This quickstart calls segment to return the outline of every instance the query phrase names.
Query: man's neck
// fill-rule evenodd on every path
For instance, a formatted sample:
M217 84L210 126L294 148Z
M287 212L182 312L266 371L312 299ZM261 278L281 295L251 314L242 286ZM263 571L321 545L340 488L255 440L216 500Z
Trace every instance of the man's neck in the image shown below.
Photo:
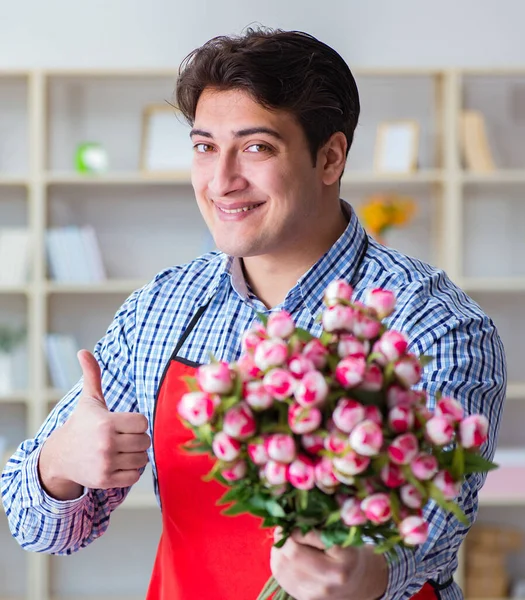
M244 277L257 297L264 303L267 308L272 308L282 303L290 290L296 285L298 281L334 244L346 229L348 222L348 217L341 211L336 216L332 225L323 236L316 232L317 243L312 243L312 238L306 239L300 248L295 245L294 252L288 250L277 256L269 255L257 256L241 259Z

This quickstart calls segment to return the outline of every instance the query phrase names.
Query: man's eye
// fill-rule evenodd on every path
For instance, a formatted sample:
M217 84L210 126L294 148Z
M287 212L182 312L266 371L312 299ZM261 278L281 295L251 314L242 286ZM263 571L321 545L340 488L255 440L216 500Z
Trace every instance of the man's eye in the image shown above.
M214 148L210 145L205 143L199 143L194 145L194 150L199 153L207 153L212 151L213 149Z
M251 144L246 150L247 152L260 153L264 152L268 152L271 150L269 146L265 144Z

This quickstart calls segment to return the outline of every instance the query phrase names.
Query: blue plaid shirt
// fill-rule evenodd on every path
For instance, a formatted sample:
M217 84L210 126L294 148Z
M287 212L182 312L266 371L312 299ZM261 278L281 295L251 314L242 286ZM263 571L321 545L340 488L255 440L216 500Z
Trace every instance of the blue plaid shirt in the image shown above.
M399 303L388 325L409 334L412 352L434 356L435 360L425 368L422 384L432 398L438 390L461 401L467 413L484 413L490 421L490 435L483 454L490 459L494 454L506 387L506 371L503 347L492 322L477 305L449 280L444 272L385 247L368 238L351 210L348 228L327 253L298 280L281 305L271 310L285 309L290 312L299 326L319 335L320 326L316 318L322 310L322 293L331 280L341 278L351 282L355 289L357 299L362 299L367 287L381 287L395 291ZM163 371L177 342L199 306L211 301L178 355L198 363L209 362L210 354L229 362L239 357L241 334L255 322L257 312L269 312L247 287L238 261L214 251L185 265L171 268L160 273L147 285L133 293L118 311L106 334L96 345L95 355L102 369L102 387L110 411L138 411L148 418L151 433L155 398ZM62 425L73 411L82 387L81 380L53 410L35 437L22 443L3 471L1 482L3 501L13 535L26 550L68 555L85 546L104 533L108 526L110 514L125 498L129 489L87 490L81 498L69 501L57 501L48 496L40 487L37 466L41 446L54 429ZM457 567L457 551L468 529L431 502L425 510L431 526L429 540L416 551L399 550L400 560L391 562L387 598L409 598L431 579L442 588L441 598L451 600L463 597L460 588L450 580ZM471 523L475 519L478 507L478 492L484 481L483 475L468 477L458 500ZM155 479L156 474L153 453L149 450Z

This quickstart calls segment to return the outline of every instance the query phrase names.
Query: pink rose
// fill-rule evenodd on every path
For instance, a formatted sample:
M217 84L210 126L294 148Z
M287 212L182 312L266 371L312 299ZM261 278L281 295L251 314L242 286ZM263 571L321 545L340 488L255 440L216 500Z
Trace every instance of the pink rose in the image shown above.
M481 415L471 415L462 420L459 425L459 432L461 444L465 448L478 448L487 441L488 435L489 423L485 416Z
M296 403L290 405L288 412L288 423L293 433L298 434L309 434L317 430L320 426L322 422L322 414L317 407L306 408Z
M357 475L365 471L368 467L370 463L370 457L362 456L351 450L347 450L342 456L333 458L333 465L336 470L345 475L350 475L352 476Z
M346 301L350 301L353 293L353 288L345 280L333 280L327 287L324 294L324 301L327 306L337 305L341 300Z
M315 485L315 469L311 459L303 455L299 455L296 460L295 460L290 464L288 472L288 481L294 488L302 490L311 490Z
M227 466L221 470L222 477L228 481L232 482L237 481L245 477L247 470L247 466L245 461L241 459Z
M337 430L330 431L328 435L324 439L324 446L326 450L334 454L341 454L347 449L349 445L348 436L342 432Z
M196 371L196 379L201 390L213 394L226 394L232 390L233 386L233 374L229 367L228 363L224 362L219 362L199 366Z
M213 419L216 407L220 404L220 397L214 394L199 391L184 393L178 405L178 412L180 416L194 427L198 427L208 423Z
M288 345L282 340L276 339L262 340L255 349L254 357L254 361L257 367L263 371L266 371L271 368L283 365L286 361L288 353Z
M295 332L295 324L293 319L287 311L282 310L276 313L271 313L268 318L266 329L267 335L271 338L287 339Z
M376 456L379 452L383 443L383 435L381 427L372 421L365 420L355 426L349 437L350 446L357 453L367 457Z
M390 409L394 407L394 406L403 405L411 406L415 404L419 401L419 395L413 390L406 389L399 385L393 384L388 388L387 393L387 404Z
M300 405L307 407L319 406L323 404L328 396L329 389L325 378L321 372L315 370L306 373L297 385L294 394L295 398Z
M285 484L287 482L288 476L289 465L275 461L269 460L263 468L263 479L271 486L277 486Z
M460 485L454 481L452 477L449 472L445 470L440 470L436 475L433 480L433 482L437 488L441 491L446 500L453 500L459 495L460 491Z
M250 408L246 403L242 402L228 409L224 415L223 430L226 434L235 439L243 441L253 436L256 431L256 421Z
M383 373L380 367L377 364L374 363L367 365L364 376L364 378L360 386L362 390L373 392L380 391L383 385Z
M378 351L386 358L387 362L391 362L399 360L407 352L408 346L408 338L403 334L394 330L386 330L374 346L374 351Z
M292 396L294 392L296 381L291 374L287 370L280 368L275 368L266 373L263 379L264 388L272 395L272 397L278 400L283 400Z
M315 456L319 454L324 448L324 437L316 433L309 433L301 435L301 444L304 449L311 454Z
M409 516L402 520L399 525L399 531L404 543L410 546L421 545L427 540L429 532L428 524L422 517L416 516Z
M243 333L241 340L241 345L243 350L250 353L253 353L260 342L267 337L265 329L262 324L257 323L252 327Z
M265 446L265 442L262 441L258 442L252 442L247 444L247 451L248 455L252 462L256 465L261 466L267 463L269 459Z
M265 445L267 453L270 459L282 463L289 464L296 458L296 447L294 439L291 435L276 433L268 436L265 441Z
M354 323L355 316L355 312L353 308L349 306L341 305L337 304L329 307L323 311L322 318L322 323L323 329L327 332L339 332L350 331Z
M239 457L241 450L241 445L239 441L234 439L227 435L224 431L220 431L215 436L212 443L212 449L215 456L220 460L226 462L231 462Z
M301 379L304 375L310 371L315 371L315 366L313 361L302 354L295 354L290 357L288 364L288 369L293 376L297 379Z
M244 381L249 381L257 378L261 376L263 372L256 366L251 354L243 354L238 360L235 366L240 377Z
M316 369L322 369L326 364L328 353L328 349L321 343L319 339L315 338L307 343L304 347L302 351L302 355L306 358L312 361Z
M368 353L368 342L363 342L357 339L354 335L342 333L339 337L337 348L337 351L340 358L344 358L348 356L365 358Z
M430 442L438 446L443 446L451 443L454 437L454 427L450 420L446 417L434 416L427 421L425 428L426 436Z
M365 411L365 420L369 420L375 423L381 427L383 422L383 417L380 409L375 405L365 405L364 409Z
M361 507L361 503L356 497L348 497L343 502L341 508L341 520L349 527L358 526L366 523L367 519Z
M364 512L368 520L376 524L381 524L386 522L392 517L390 502L388 495L383 493L375 493L365 498L361 503L361 508Z
M413 354L407 354L395 362L394 372L398 380L407 387L411 387L420 381L422 372L422 367L417 357Z
M345 433L350 433L358 423L364 420L365 416L365 410L363 405L357 401L349 398L341 398L338 401L333 414L333 421L337 428Z
M421 494L417 488L412 484L407 483L401 487L399 492L401 500L406 507L413 509L418 509L422 507L423 503L423 498Z
M336 488L340 483L334 474L332 463L328 457L323 457L320 461L315 464L314 471L316 485L321 488L328 489Z
M250 381L245 384L244 391L244 398L247 404L253 409L257 411L260 410L264 410L270 408L274 402L273 396L267 390L263 382L259 380Z
M439 467L438 462L436 457L432 455L424 453L421 453L411 462L410 467L412 472L416 478L423 481L432 479L437 472Z
M401 486L406 480L399 465L392 463L387 463L381 470L380 475L381 479L387 487L392 488L396 488Z
M335 371L335 377L337 381L342 387L347 388L355 387L362 382L365 374L366 366L365 358L360 357L348 357L341 360L338 364Z
M464 411L462 405L456 400L452 398L448 397L443 397L436 403L435 415L442 417L448 417L453 423L458 422L462 420L464 415Z
M411 433L406 433L396 437L391 443L388 449L388 454L392 462L399 465L406 465L412 462L419 452L419 446L418 441L415 435Z
M368 311L364 310L362 311L356 311L352 331L359 338L369 340L378 336L381 329L381 323L372 315L367 313Z
M396 304L396 297L392 291L379 288L368 290L366 300L367 306L375 310L379 319L381 320L392 314Z
M414 422L414 414L410 407L406 405L396 405L389 412L388 418L389 426L394 433L404 433L413 428Z

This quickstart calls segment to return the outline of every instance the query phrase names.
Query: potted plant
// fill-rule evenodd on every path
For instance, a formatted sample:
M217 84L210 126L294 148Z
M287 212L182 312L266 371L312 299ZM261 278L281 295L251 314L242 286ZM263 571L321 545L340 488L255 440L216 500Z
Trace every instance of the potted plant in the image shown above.
M13 390L13 370L12 366L14 350L20 345L25 338L25 328L15 328L5 325L0 325L0 394L7 394Z

